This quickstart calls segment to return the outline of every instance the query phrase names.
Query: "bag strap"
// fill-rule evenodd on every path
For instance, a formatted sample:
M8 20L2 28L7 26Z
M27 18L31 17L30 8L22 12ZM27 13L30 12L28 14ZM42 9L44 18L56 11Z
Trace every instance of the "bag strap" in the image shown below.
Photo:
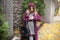
M39 25L38 30L39 30L45 22L43 22Z

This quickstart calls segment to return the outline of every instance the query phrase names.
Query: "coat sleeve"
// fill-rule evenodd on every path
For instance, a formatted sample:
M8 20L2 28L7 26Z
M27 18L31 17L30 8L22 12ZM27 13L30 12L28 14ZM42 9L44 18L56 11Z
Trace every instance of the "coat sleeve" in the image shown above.
M28 21L28 17L26 11L23 16L23 20L24 22Z
M37 13L38 14L34 15L34 19L32 20L39 21L41 20L41 16Z

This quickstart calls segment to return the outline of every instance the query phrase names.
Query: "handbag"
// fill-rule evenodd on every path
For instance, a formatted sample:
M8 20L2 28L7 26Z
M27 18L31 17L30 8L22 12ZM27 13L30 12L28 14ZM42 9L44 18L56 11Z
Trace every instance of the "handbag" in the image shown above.
M26 28L27 27L21 26L20 29L20 34L23 36L28 36L29 33L28 32Z

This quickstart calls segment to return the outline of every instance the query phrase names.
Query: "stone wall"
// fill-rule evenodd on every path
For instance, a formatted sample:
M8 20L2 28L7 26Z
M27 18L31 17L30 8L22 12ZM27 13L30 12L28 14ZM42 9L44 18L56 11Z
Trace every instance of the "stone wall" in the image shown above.
M8 31L9 35L13 35L13 1L11 0L4 0L4 12L6 16L7 22L8 20L9 26Z
M57 1L51 0L44 0L46 6L44 19L45 22L52 22L54 15L55 9L57 5Z
M21 6L21 4L22 0L14 0L13 3L13 23L14 33L17 33L14 31L18 30L17 31L19 30L20 22L20 13L22 4Z
M17 29L20 25L20 15L21 5L21 1L23 0L4 0L3 2L4 12L6 16L7 22L8 20L9 26L8 31L9 35L13 35L13 28L15 31L15 27Z

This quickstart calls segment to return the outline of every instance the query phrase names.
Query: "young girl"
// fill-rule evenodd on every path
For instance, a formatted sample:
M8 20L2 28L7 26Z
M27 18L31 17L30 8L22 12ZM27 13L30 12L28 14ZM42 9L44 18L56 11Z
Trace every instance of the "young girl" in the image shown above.
M36 20L37 21L41 20L41 17L37 12L35 8L35 7L34 3L29 3L28 5L28 9L26 11L23 16L23 20L26 25L27 30L28 30L30 35L29 36L29 40L33 40L34 35L35 36L35 40L38 40L38 28L36 24Z

